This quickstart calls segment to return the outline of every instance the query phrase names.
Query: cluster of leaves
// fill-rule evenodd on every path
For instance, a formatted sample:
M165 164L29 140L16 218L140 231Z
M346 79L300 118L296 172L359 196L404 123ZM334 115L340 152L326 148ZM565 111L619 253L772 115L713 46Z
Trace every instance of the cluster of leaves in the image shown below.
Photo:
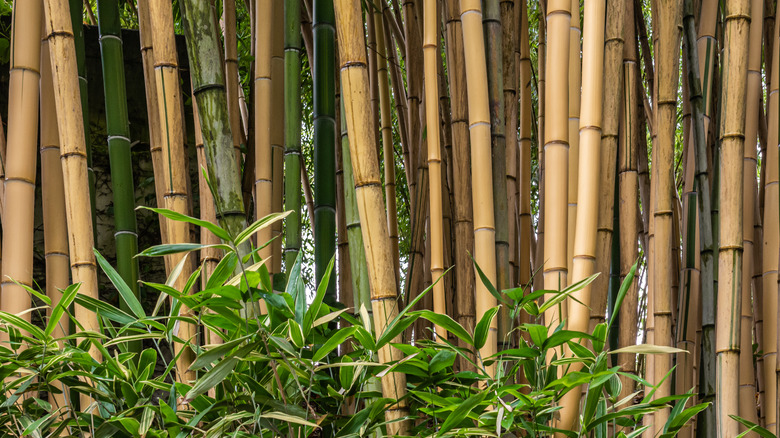
M156 307L148 314L113 268L98 253L97 260L127 305L122 309L78 293L78 284L66 288L57 304L33 289L27 289L50 307L50 316L44 328L33 325L20 316L0 312L0 329L11 341L0 346L0 433L4 436L179 437L194 436L213 437L229 435L239 437L313 436L350 437L386 434L385 411L398 400L383 398L378 380L392 371L407 375L406 405L417 436L549 436L556 432L566 436L638 436L648 426L641 426L641 416L674 405L662 436L671 438L706 404L684 408L691 393L651 401L654 386L632 375L647 393L641 403L634 403L635 393L618 401L621 387L619 367L611 366L605 346L613 321L601 324L590 334L530 323L514 328L519 344L490 357L480 357L479 350L487 341L490 324L499 307L487 312L470 332L449 317L425 310L410 311L414 301L378 333L374 328L370 311L363 306L354 314L322 302L333 265L332 261L312 301L307 300L299 260L291 269L285 291L273 291L267 268L253 250L244 256L240 250L254 233L285 216L279 213L260 220L235 237L216 225L164 210L154 210L173 220L183 220L209 229L228 243L218 245L226 254L201 291L195 291L201 271L193 273L183 290L173 288L184 262L179 264L165 284L147 284L161 293ZM463 342L459 345L421 341L414 345L390 344L404 354L401 361L379 364L376 354L418 318L427 319ZM521 310L538 317L549 307L559 305L592 278L559 292L513 290L490 290L516 317ZM576 430L555 430L555 416L564 393L585 387L584 404ZM190 347L197 355L190 368L199 374L195 382L176 382L178 354L185 350ZM178 336L180 324L194 324L223 342L204 346ZM97 314L101 331L84 331L69 309L73 303ZM200 250L199 244L153 246L142 253L146 257ZM77 334L55 339L54 334L62 316L67 316L80 330ZM636 346L632 351L639 353L669 353L652 346ZM617 299L621 300L633 278L633 270ZM268 312L258 313L259 301L264 301ZM574 354L559 358L564 347ZM140 351L138 341L152 346ZM181 312L184 305L196 315ZM576 363L578 370L566 372Z

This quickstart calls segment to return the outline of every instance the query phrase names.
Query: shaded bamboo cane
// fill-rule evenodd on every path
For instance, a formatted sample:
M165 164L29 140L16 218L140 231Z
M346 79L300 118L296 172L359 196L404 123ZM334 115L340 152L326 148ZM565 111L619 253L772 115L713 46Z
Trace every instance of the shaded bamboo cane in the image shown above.
M780 17L780 8L776 10L774 36L771 66L771 73L770 88L767 100L767 124L768 128L767 141L767 149L779 149L776 145L780 145L780 66L778 62L780 58L780 26L776 25ZM780 361L775 360L776 373L773 379L767 379L766 386L776 385L774 395L780 394ZM778 409L780 409L780 401L775 405L775 429L771 428L767 419L767 429L771 430L776 434L780 433L780 425ZM778 221L773 222L765 220L764 227L770 226L769 233L776 233ZM774 329L776 338L780 340L780 329L776 325L772 327L766 327L765 331ZM778 284L772 284L769 290L774 296ZM775 155L775 163L768 162L768 166L777 164L777 155ZM767 171L767 186L769 183L770 171ZM774 195L773 203L777 201L778 195ZM765 204L765 215L768 208L770 204ZM771 156L767 154L767 159L772 160ZM768 189L765 196L769 196ZM777 350L778 343L774 343ZM771 322L775 323L776 319Z
M46 314L51 319L51 311L60 301L63 294L59 291L65 289L70 283L69 257L67 225L62 219L66 214L62 167L60 163L60 147L53 87L51 68L51 62L48 51L48 40L43 40L40 53L41 72L40 91L40 144L41 166L41 185L44 237L44 252L46 264L46 293L52 302ZM60 382L52 382L63 393L49 393L50 402L57 408L66 406L65 386ZM56 340L69 334L69 321L64 314L51 334Z
M761 63L763 20L763 0L750 0L750 31L748 45L745 132L745 140L743 156L742 217L743 249L743 263L741 277L741 311L739 374L739 410L738 415L758 425L759 420L756 407L756 378L758 374L753 362L753 332L755 328L755 341L761 345L761 333L760 323L757 318L754 326L754 314L763 311L757 301L759 296L751 286L756 263L755 256L755 238L754 227L757 216L757 157L756 153L758 124L759 94L762 90L761 77ZM740 425L740 433L748 429L744 426Z
M518 151L520 164L518 172L519 185L518 208L519 219L518 240L518 284L524 288L531 281L531 248L530 244L533 234L531 211L531 165L533 125L533 84L528 12L526 2L521 1L515 7L520 9L519 35L519 58L518 62L519 76L518 92L519 98L519 134ZM539 65L541 66L544 61L540 56ZM540 93L540 104L543 99ZM539 89L543 86L540 82Z
M285 49L284 36L284 6L278 2L273 9L271 59L271 75L273 87L271 97L274 110L271 114L272 183L272 200L271 204L273 213L281 213L283 208L284 184L285 121L284 100L285 63L284 58ZM282 243L282 221L275 221L271 226L273 241L271 245L272 257L269 270L272 275L281 274L283 254ZM335 237L336 233L335 218L335 154L332 167L333 183L333 202L332 257L335 253L336 246ZM336 286L335 278L331 286L335 297Z
M349 252L348 227L346 217L344 172L343 157L342 147L336 147L336 214L337 236L337 257L338 281L337 283L339 303L343 304L346 308L351 308L353 315L360 316L356 310L354 296L355 291L352 284L351 265L351 258ZM337 119L341 120L343 126L343 117L339 117L343 111L340 101L340 95L337 93L337 100L340 106L340 111L337 115ZM342 352L347 352L351 351L351 345L342 345ZM341 137L342 144L346 135L342 128ZM341 328L349 325L346 321L339 324Z
M313 9L314 57L312 64L313 83L314 163L314 202L315 230L314 234L315 246L315 280L318 285L335 251L335 143L337 132L335 121L335 38L333 0L314 0ZM328 285L327 299L335 303L335 281Z
M223 20L224 26L224 66L229 117L235 155L240 168L242 154L241 151L241 113L239 95L241 86L239 79L236 25L236 0L223 0Z
M90 204L83 115L81 107L72 103L81 101L75 55L76 51L67 2L63 0L46 0L44 3L46 38L49 44L50 62L58 67L52 70L52 78L59 133L61 162L63 176L64 190L68 195L65 200L65 207L71 268L71 278L73 283L81 283L79 293L98 300L98 289L95 258L92 250L93 244L93 235ZM80 306L75 307L75 317L85 331L100 331L95 313ZM99 353L91 349L92 358L99 359ZM82 407L86 407L89 397L82 397Z
M439 32L439 23L436 4L436 0L424 0L423 24L424 28L423 42L426 115L426 135L428 155L430 214L429 222L430 226L430 233L428 237L430 244L430 273L433 281L439 280L433 285L433 311L440 314L447 314L444 281L439 279L444 273L442 183L442 162L439 126L438 65L437 57L440 56L438 48ZM447 340L447 332L443 327L435 326L436 340Z
M602 128L603 78L606 0L588 1L585 7L585 33L583 43L583 83L588 84L582 91L581 111L576 112L583 115L579 121L579 144L581 152L579 163L576 221L572 283L587 279L595 270L597 223L599 208L599 183L603 184L600 159ZM581 392L575 389L566 393L561 401L562 408L560 426L564 429L572 429L579 412L579 401ZM575 331L588 332L589 316L588 308L572 300L567 300L569 304L569 312L568 329ZM572 294L581 303L591 302L591 290L588 285ZM570 370L577 371L582 368L574 364ZM620 34L622 27L614 29L615 34ZM607 162L604 167L612 166L611 162ZM618 68L617 72L619 77L619 62L615 62ZM618 59L620 52L613 54Z
M456 286L455 295L456 321L468 330L475 328L475 273L468 253L473 251L474 245L473 213L471 191L470 146L469 141L468 108L462 22L460 20L459 0L446 0L443 10L445 23L445 45L448 77L449 81L452 114L450 128L452 132L453 144L452 168L454 201L453 208L455 241L454 246L454 255ZM474 368L469 361L463 359L459 361L461 369L468 370ZM462 348L467 346L462 343L458 343Z
M390 103L388 67L387 63L384 19L379 9L373 9L374 18L374 30L376 34L377 60L377 74L380 114L380 128L382 139L383 154L385 158L384 173L385 195L387 208L387 224L393 250L393 260L396 283L400 285L400 268L398 222L396 199L396 179L394 162L395 152L393 141L391 103Z
M567 284L567 229L568 225L567 190L568 182L561 181L561 175L568 175L569 167L568 96L569 33L570 22L572 18L571 0L550 0L547 5L547 46L545 100L544 160L545 164L544 175L544 249L543 254L544 290L562 290ZM561 323L563 315L556 305L545 312L544 320L549 330L553 330Z
M286 218L285 231L285 264L288 272L295 262L301 247L301 178L295 177L301 173L301 126L302 108L300 96L301 82L301 34L300 25L301 19L300 0L286 0L284 5L285 23L284 33L285 47L285 89L285 154L284 159L285 171L288 176L285 180L285 209L293 212Z
M679 56L680 34L678 23L681 18L681 0L659 0L655 9L657 29L654 35L655 61L656 65L657 103L654 109L656 136L653 148L656 155L652 168L657 169L655 182L656 188L656 199L653 209L655 225L655 235L654 274L656 282L653 292L655 332L655 345L672 345L672 313L674 305L671 293L674 269L671 251L673 240L673 199L672 192L674 188L674 143L676 120L677 88L679 69ZM671 381L667 379L660 383L672 365L672 355L656 356L653 380L658 386L653 399L665 397L671 395ZM654 428L658 431L664 426L669 415L669 408L664 408L654 413Z
M138 297L139 293L138 278L138 263L135 257L138 251L134 185L133 181L131 148L125 83L123 45L121 35L118 4L114 1L101 0L97 1L101 50L108 142L114 212L116 254L117 252L117 270L134 295ZM140 352L141 343L131 343L132 351ZM123 299L120 304L124 310L128 311L129 307Z
M367 64L360 2L356 0L337 0L335 4L336 24L340 43L340 66L342 90L347 128L349 134L351 159L354 175L357 203L367 262L376 333L382 333L387 325L398 313L398 300L392 266L385 261L391 256L390 241L385 223L385 215L377 151L376 135L371 123ZM408 408L403 398L407 392L405 375L398 373L389 373L382 378L382 395L399 401L386 410L385 416L388 421L404 418L408 413ZM379 351L379 362L384 363L400 359L400 352L387 345ZM402 435L407 433L410 425L408 420L388 423L388 433ZM400 334L395 341L400 341Z
M623 71L622 124L623 128L618 151L619 215L621 219L619 234L620 248L620 275L622 283L638 257L637 241L639 232L638 225L640 223L638 199L638 147L645 134L640 128L638 113L641 109L641 80L636 52L636 43L633 2L624 2L623 18ZM634 280L630 286L619 312L620 330L618 336L618 347L623 347L636 344L638 319L638 281ZM618 355L618 363L625 373L636 374L636 355L628 353ZM634 391L635 381L625 376L621 376L622 389L619 399L625 398ZM623 3L608 1L607 32L610 42L615 36L612 32L613 28L609 26L613 3ZM606 146L602 136L602 149ZM610 49L607 45L605 52L610 53Z
M573 267L574 248L577 208L578 202L577 198L579 178L579 123L581 99L582 71L581 43L582 33L580 19L580 0L570 0L571 20L569 30L569 53L568 84L569 88L568 101L569 159L567 194L567 257L567 271L569 275L568 280L570 285L572 279L571 275ZM568 318L569 307L564 305L562 309L564 318Z
M743 237L742 223L743 219L742 203L743 165L745 130L747 65L750 28L750 0L738 0L725 3L724 23L723 80L720 103L721 107L720 134L721 149L720 170L720 201L722 208L720 216L719 279L716 323L718 328L716 333L717 369L718 381L716 410L718 421L718 436L727 437L739 435L739 423L728 416L738 414L739 402L739 371L741 304Z
M189 202L186 173L172 170L185 168L185 155L182 127L178 63L174 36L172 6L163 0L150 0L148 4L139 6L148 8L155 56L155 74L158 109L160 120L165 190L163 198L165 208L187 215ZM195 373L188 370L195 354L190 350L175 342L176 353L182 352L177 361L177 380L187 383L195 379ZM168 235L168 243L189 243L189 226L186 222L167 221ZM185 342L193 341L196 334L195 327L191 324L181 323L179 329L178 338ZM177 290L183 290L190 273L191 266L187 262L174 285ZM172 266L176 266L182 259L183 255L175 255L170 258ZM180 313L185 316L190 316L190 310L182 306Z
M462 0L460 5L466 74L466 83L468 106L469 130L471 145L472 193L474 241L474 261L481 269L492 284L496 283L495 233L492 185L492 170L490 148L490 115L484 38L482 31L482 12L479 0ZM476 318L480 319L490 309L496 305L496 301L481 281L476 283ZM485 358L495 353L497 346L497 324L494 318L491 324L486 344L480 351L481 356ZM487 371L491 374L496 366L490 366Z
M16 1L13 6L10 57L10 66L8 120L8 144L5 163L3 230L2 253L14 256L7 257L2 264L2 292L0 296L0 309L11 314L20 314L21 318L30 321L31 297L22 285L32 287L34 215L37 156L40 69L42 8L39 0L27 1ZM8 332L2 334L2 341L8 341Z
M538 19L538 46L537 55L538 77L537 91L538 95L537 137L537 160L538 200L538 221L536 229L536 248L533 254L531 271L542 273L542 275L536 275L533 280L533 290L544 290L544 278L543 274L545 246L544 232L545 228L546 193L545 184L545 165L544 146L546 142L546 119L547 83L546 79L547 63L547 24L546 19Z
M504 114L505 122L506 174L505 179L507 196L506 201L507 205L506 214L508 222L507 238L508 242L509 264L508 284L513 288L518 284L517 273L518 253L518 222L516 218L519 213L517 202L518 188L518 96L517 92L518 80L517 68L518 56L519 31L516 27L519 23L519 15L515 8L515 0L502 0L500 4L502 37L502 73ZM502 315L505 321L507 316L503 312L502 306Z

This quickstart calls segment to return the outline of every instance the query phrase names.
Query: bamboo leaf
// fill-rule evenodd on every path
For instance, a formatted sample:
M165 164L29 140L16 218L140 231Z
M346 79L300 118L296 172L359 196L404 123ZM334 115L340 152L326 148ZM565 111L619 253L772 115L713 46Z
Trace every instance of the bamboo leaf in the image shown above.
M439 314L429 310L419 310L412 313L418 315L434 324L442 327L449 332L453 334L465 342L469 345L474 346L474 341L470 334L457 322L447 315L443 314Z
M235 240L235 245L239 246L257 232L276 222L285 218L293 212L291 210L281 213L274 213L266 216L256 221L250 225L237 236Z
M313 321L318 317L330 280L331 273L332 273L335 261L335 256L332 257L318 286L315 298L304 315L302 327L303 328L304 336L308 336L311 329Z
M302 425L315 428L320 428L317 424L313 423L299 417L294 416L280 412L276 411L274 412L260 414L261 418L270 418L284 421Z
M0 311L0 319L20 330L29 333L37 339L44 341L47 337L43 330L22 318L16 315L6 312Z
M665 354L688 353L688 351L672 347L648 344L640 344L636 345L631 345L608 352L611 354L627 353L636 354Z
M137 324L137 319L117 308L107 303L79 293L75 298L75 303L102 316L124 325L133 325Z
M485 312L485 313L475 327L474 338L474 347L477 349L481 349L486 343L492 321L498 312L500 306L496 306Z
M356 328L354 326L350 326L338 330L336 333L329 337L323 346L319 348L311 360L317 362L321 360L342 343L355 332Z
M223 229L212 222L198 219L163 208L156 208L143 206L139 206L138 209L145 209L150 210L163 216L168 219L183 222L187 222L206 229L212 232L214 235L227 242L231 241L231 238L226 230Z
M742 437L747 435L751 432L754 432L764 438L778 438L773 433L766 429L762 427L740 417L736 415L729 415L729 417L738 422L748 427L748 430L739 435L737 438Z
M607 329L607 333L609 333L614 322L618 314L623 301L634 279L637 268L639 262L637 261L631 268L620 287L614 306Z
M97 261L103 271L117 290L121 297L136 317L145 319L146 315L140 302L128 285L120 275L95 248L93 250Z
M177 243L173 244L164 244L152 246L139 253L138 256L153 257L158 257L167 255L200 250L208 248L219 248L229 252L232 249L228 246L223 244L215 244L207 245L195 243Z
M47 338L52 334L57 326L61 323L61 319L67 309L71 304L73 302L80 287L81 283L77 283L69 286L66 289L62 290L62 296L59 302L52 310L45 330L45 334Z
M483 284L488 290L490 294L494 296L498 302L507 305L511 305L508 301L504 299L495 287L490 281L481 269L470 253L469 255L472 259L473 263Z
M238 261L236 254L231 251L224 257L219 262L212 273L207 282L206 289L210 289L221 286L232 276Z
M443 435L465 420L468 416L484 399L487 393L486 391L479 391L478 393L471 396L458 405L448 416L442 425L438 432L439 435Z

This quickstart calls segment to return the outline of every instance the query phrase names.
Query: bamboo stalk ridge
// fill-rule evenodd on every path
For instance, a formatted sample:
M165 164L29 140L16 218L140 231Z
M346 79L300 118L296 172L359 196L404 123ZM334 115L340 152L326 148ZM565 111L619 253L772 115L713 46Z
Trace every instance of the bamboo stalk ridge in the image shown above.
M450 87L451 107L452 112L450 126L452 132L453 154L451 159L453 186L454 252L456 286L455 291L455 320L468 330L475 328L475 273L468 253L474 246L473 214L471 190L470 149L468 119L468 108L462 23L460 19L459 0L446 0L443 9L445 25L445 44L448 79ZM466 370L474 367L467 361L460 359L460 368Z
M579 123L581 99L582 71L581 43L582 33L580 19L580 0L571 0L570 12L572 16L569 29L569 57L568 80L569 85L568 106L569 152L569 166L567 192L567 271L571 275L573 268L574 247L578 201L579 165ZM568 306L563 306L564 318L568 318ZM568 280L570 285L572 278L569 274Z
M340 43L340 66L343 102L345 106L344 115L350 140L350 149L357 201L368 269L375 328L377 333L381 333L398 312L397 294L392 266L384 261L391 256L391 245L386 225L377 150L376 132L372 128L370 110L367 64L360 2L356 0L337 0L334 6L337 30ZM406 393L406 375L399 373L388 373L381 381L383 395L399 401L386 410L385 416L388 421L404 418L408 413L408 408L403 398ZM379 351L379 362L386 363L401 358L400 352L387 345ZM388 433L402 435L408 432L410 425L408 420L388 423ZM401 340L399 335L395 341Z
M135 257L138 251L136 218L135 213L135 194L132 170L132 162L124 68L124 54L121 34L118 4L112 1L100 0L97 3L103 73L106 119L114 211L115 233L115 241L117 252L117 270L134 295L138 298L138 263ZM133 351L140 352L140 342L132 344ZM127 311L130 307L123 301L119 304Z
M724 15L725 33L723 60L723 80L721 103L721 114L730 116L721 118L720 125L721 156L720 163L720 200L721 206L720 225L719 272L716 339L718 386L716 407L718 422L718 436L729 437L739 435L739 423L727 416L737 414L739 405L739 366L740 340L743 234L742 226L743 214L742 207L743 157L744 153L748 48L750 29L750 0L727 2Z
M274 110L271 114L272 185L272 213L281 213L283 209L284 187L285 113L284 90L285 74L284 11L283 5L278 2L273 9L271 61L271 70L272 84L276 84L272 89L271 99ZM272 257L269 269L272 275L281 274L283 254L282 243L282 221L275 221L271 226L273 241L271 246ZM334 157L333 184L334 202L335 206L335 154ZM335 209L333 221L334 221L333 233L335 237ZM333 239L333 252L335 255L335 239ZM335 279L332 285L335 292Z
M301 171L301 127L302 107L299 92L301 85L301 42L302 38L300 28L300 0L286 0L284 6L285 78L284 76L285 138L284 165L287 175L298 176ZM285 209L293 212L286 218L285 237L285 262L288 272L295 262L301 247L301 179L297 177L287 177L284 182L285 204Z
M150 0L147 5L138 5L142 7L148 7L155 55L155 75L158 106L158 113L160 117L163 164L163 174L165 178L164 206L168 209L183 214L187 214L189 199L187 192L187 177L185 172L172 170L185 168L185 155L181 113L178 63L174 37L172 7L163 0ZM186 348L177 361L177 379L185 383L195 379L195 371L189 371L189 367L194 357L194 352ZM175 221L167 221L169 243L189 243L189 227L187 223ZM178 337L186 342L194 339L195 329L194 325L181 323L179 329ZM179 290L183 290L190 273L190 264L186 264L174 285ZM180 254L171 256L171 265L176 266L184 256ZM190 311L182 306L181 315L189 315ZM178 354L183 345L176 343L175 347Z
M44 253L46 264L46 294L51 300L52 304L47 311L47 317L51 319L51 310L60 302L62 295L60 291L68 287L70 283L69 255L67 225L62 219L66 214L62 168L60 162L60 146L56 112L50 60L47 39L41 42L40 59L41 71L40 92L40 144L41 166L41 188L44 232ZM60 395L50 391L49 396L55 406L66 406L65 387L60 381L51 383L63 391ZM56 339L69 335L68 319L63 316L51 334Z
M224 41L224 65L228 110L234 150L237 162L240 168L242 156L241 147L241 111L239 104L240 83L239 79L236 25L236 0L227 0L222 2L223 6L223 12L222 17Z
M568 99L569 29L572 17L570 0L550 0L547 5L546 27L547 31L547 46L545 96L544 159L545 166L544 173L544 247L543 254L544 290L562 290L567 284L567 241L568 213L562 213L567 209L567 182L562 181L561 175L568 175L569 167ZM544 321L550 331L555 328L562 322L562 312L555 306L545 312Z
M271 136L272 91L273 87L271 62L272 50L273 27L271 23L273 16L273 8L278 6L278 2L267 0L256 0L255 5L255 25L256 33L254 41L255 49L254 82L254 110L255 170L255 217L262 218L272 213L273 186L272 181L273 174ZM272 256L272 249L270 243L273 236L270 226L258 231L257 236L258 255L262 261Z
M51 64L59 66L52 70L52 78L59 133L61 161L65 193L69 195L65 201L72 283L82 283L78 292L98 300L98 291L95 256L92 250L93 237L86 157L86 150L82 109L72 103L81 101L75 58L76 51L67 2L63 0L46 0L44 4L46 36L49 46ZM98 323L94 313L79 306L75 307L75 317L86 331L99 331ZM91 351L93 357L99 360L99 352Z
M314 154L314 202L315 230L314 234L315 246L315 281L318 285L329 262L335 253L335 145L337 130L335 119L335 40L333 0L314 0L313 9L314 57L312 61L313 94ZM333 303L336 299L335 280L329 284L326 295Z
M394 160L395 154L392 129L392 118L389 89L389 76L387 63L384 19L379 9L373 10L374 18L374 29L376 33L377 61L377 75L380 115L380 129L382 140L383 154L385 158L384 174L385 194L387 209L387 221L389 234L393 251L393 259L396 282L400 286L400 268L398 222L396 198L396 180Z
M671 294L672 280L674 270L671 251L672 246L673 206L672 190L674 189L673 160L679 62L678 54L680 42L680 34L678 24L681 18L681 0L658 0L655 12L657 16L657 29L654 35L655 59L656 66L657 102L654 109L655 125L657 132L653 149L656 155L653 161L653 169L657 168L656 179L656 198L653 210L655 225L655 250L654 259L656 284L653 290L655 333L655 341L657 345L670 345L672 340L672 320L673 298ZM668 370L672 368L672 356L662 355L655 358L654 382L661 382ZM654 426L658 431L665 424L670 410L666 408L655 412ZM671 381L667 379L656 389L654 399L665 397L671 394Z
M742 221L743 246L741 282L741 315L739 371L739 406L738 415L758 425L759 421L756 407L756 383L757 371L753 365L753 332L754 326L756 342L760 343L762 334L759 321L754 321L754 314L761 312L761 308L755 300L759 299L757 292L751 294L753 275L756 265L755 254L756 244L754 229L757 208L757 148L758 114L761 85L761 62L763 22L763 2L759 0L750 0L750 28L747 59L745 137L743 152ZM741 424L739 432L744 432L748 428Z
M582 117L579 121L579 144L581 152L579 163L575 240L574 247L573 269L571 283L583 280L592 275L595 270L597 223L599 208L599 185L602 178L600 159L601 157L603 81L606 0L588 1L584 12L583 69L582 82L589 85L582 89L581 111ZM567 393L561 401L562 408L560 426L565 429L571 429L578 416L581 391L575 389ZM573 300L567 300L569 304L568 330L588 332L590 315L587 307ZM589 285L573 293L573 297L581 303L591 303L591 290ZM573 370L576 371L582 367L574 363ZM615 33L621 32L623 28L618 28ZM606 162L605 167L612 165Z
M495 230L492 185L492 170L490 148L490 118L486 62L483 61L485 57L485 47L482 29L482 12L479 0L462 0L460 5L465 62L469 128L471 147L472 193L474 241L474 261L481 269L492 284L496 284ZM478 321L490 309L496 305L496 301L481 281L477 281L475 289L476 293L476 317ZM497 345L497 323L493 319L485 346L479 351L483 359L496 353ZM487 370L492 373L494 365Z
M13 281L32 287L34 215L37 155L41 40L42 9L40 1L16 1L14 5L12 20L10 59L8 130L8 146L4 165L5 169L2 254L13 255L2 262L2 291L0 295L0 309L11 314L26 312L31 306L31 297L25 289ZM28 321L32 315L28 312L20 316ZM8 341L8 333L2 333L2 341Z
M442 192L442 164L439 125L438 66L437 58L439 54L438 46L439 34L438 30L439 18L437 13L436 0L424 0L423 25L424 29L423 40L426 113L426 137L428 149L428 157L430 213L429 223L430 227L429 239L430 243L430 269L432 280L436 282L433 287L433 308L434 312L447 315L444 279L439 278L444 274L444 248ZM447 332L443 327L435 326L435 335L437 340L447 340Z

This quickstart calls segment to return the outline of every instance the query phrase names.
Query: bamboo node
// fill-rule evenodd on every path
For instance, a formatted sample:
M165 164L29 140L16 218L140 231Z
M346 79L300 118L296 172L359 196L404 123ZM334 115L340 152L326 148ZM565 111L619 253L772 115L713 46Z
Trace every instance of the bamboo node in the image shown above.
M205 92L212 89L221 90L225 90L225 86L221 84L212 83L210 84L205 84L197 87L193 87L193 95L197 95L203 92Z

